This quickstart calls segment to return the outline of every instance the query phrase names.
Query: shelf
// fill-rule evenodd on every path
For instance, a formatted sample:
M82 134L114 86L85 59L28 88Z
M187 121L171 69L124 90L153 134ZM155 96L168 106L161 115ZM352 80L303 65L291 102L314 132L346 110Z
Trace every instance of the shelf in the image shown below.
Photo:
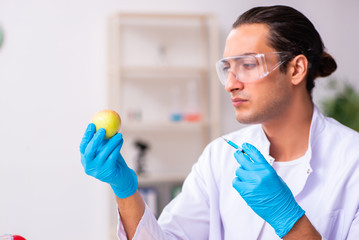
M135 75L143 73L148 74L177 74L181 75L196 74L203 74L207 73L207 69L203 67L192 67L182 66L184 67L178 66L126 66L120 68L121 73L125 75Z
M182 183L185 179L187 176L187 174L171 173L173 174L156 174L142 175L138 176L138 181L140 185L148 185L165 182L170 183Z
M129 123L125 124L125 122L122 126L122 131L125 132L164 132L179 131L177 132L186 131L199 131L204 129L208 127L209 126L208 122L199 121L197 122L188 122L183 121L179 122L148 122Z
M219 135L220 97L219 82L215 73L215 63L219 57L217 20L211 15L195 14L162 14L120 13L112 16L109 22L109 59L107 67L109 78L108 87L109 107L117 110L123 118L121 130L126 140L121 153L130 167L138 172L145 172L138 176L139 184L142 188L155 189L157 196L155 213L160 213L165 205L170 201L173 188L181 185L207 144ZM140 145L141 141L146 146L144 151Z
M128 78L157 78L166 78L170 77L170 79L186 78L194 76L198 76L202 78L207 76L208 72L207 68L201 67L188 67L184 66L182 67L176 66L178 67L168 66L128 66L119 68L114 66L109 68L109 72L115 74L118 70L121 76L121 77Z

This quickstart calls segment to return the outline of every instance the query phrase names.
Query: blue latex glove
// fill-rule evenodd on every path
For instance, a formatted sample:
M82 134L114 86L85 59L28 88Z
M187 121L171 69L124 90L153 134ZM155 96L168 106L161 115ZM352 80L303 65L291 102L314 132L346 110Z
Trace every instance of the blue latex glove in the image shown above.
M259 151L252 145L248 143L245 143L241 146L246 154L240 151L235 152L234 156L240 165L236 171L236 177L233 181L233 186L239 193L246 202L253 210L255 212L275 229L276 234L281 238L287 234L293 226L305 213L305 212L296 202L292 193L284 181L278 176L276 172Z
M94 123L89 124L80 144L81 162L87 175L88 174L104 182L109 183L117 197L122 198L128 197L134 194L138 187L138 182L137 177L134 171L128 167L120 152L123 142L122 134L118 133L109 140L104 139L106 131L103 129L99 129L96 133L96 128Z

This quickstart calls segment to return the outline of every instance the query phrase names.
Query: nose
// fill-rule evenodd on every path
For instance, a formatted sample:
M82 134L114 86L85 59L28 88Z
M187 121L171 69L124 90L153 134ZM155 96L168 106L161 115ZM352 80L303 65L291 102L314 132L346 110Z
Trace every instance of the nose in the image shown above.
M243 81L242 83L233 72L229 71L228 76L227 82L226 82L225 86L225 90L230 93L231 92L238 90L242 90L244 87Z

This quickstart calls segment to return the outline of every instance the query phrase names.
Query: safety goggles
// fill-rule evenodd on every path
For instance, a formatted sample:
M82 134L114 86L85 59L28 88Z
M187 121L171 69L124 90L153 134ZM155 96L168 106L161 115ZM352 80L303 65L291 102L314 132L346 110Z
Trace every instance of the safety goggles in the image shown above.
M278 68L282 64L287 60L278 61L280 55L285 53L281 52L269 52L271 53L248 54L230 57L224 58L220 60L216 63L216 67L217 73L222 84L225 86L231 73L238 81L245 82L252 82L266 76L271 72Z

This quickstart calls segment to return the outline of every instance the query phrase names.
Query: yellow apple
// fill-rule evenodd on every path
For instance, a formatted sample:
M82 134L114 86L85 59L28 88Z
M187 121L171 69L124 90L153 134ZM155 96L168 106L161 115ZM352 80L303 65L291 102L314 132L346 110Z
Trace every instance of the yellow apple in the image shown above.
M121 119L118 113L112 110L104 110L97 112L92 118L91 122L95 124L96 128L96 131L101 128L105 128L106 132L105 138L108 139L114 136L119 130L121 126Z

